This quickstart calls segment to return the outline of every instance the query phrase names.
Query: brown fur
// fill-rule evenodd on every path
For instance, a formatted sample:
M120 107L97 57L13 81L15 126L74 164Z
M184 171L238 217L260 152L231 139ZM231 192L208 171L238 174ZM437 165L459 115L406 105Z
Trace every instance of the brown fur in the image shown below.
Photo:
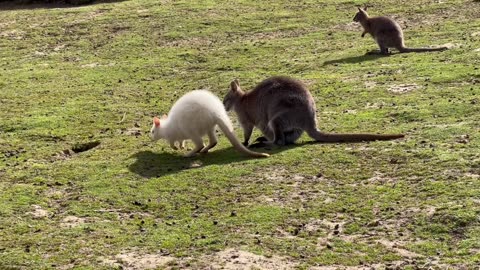
M238 81L233 81L229 92L225 97L223 102L227 111L233 109L236 113L243 129L245 139L244 144L247 145L254 127L256 127L261 130L268 144L284 145L294 143L301 135L305 130L310 137L319 142L352 142L382 140L390 140L405 137L401 134L386 135L370 134L335 134L323 133L317 129L316 112L316 107L312 96L304 84L297 80L290 78L281 76L268 78L260 83L251 91L246 93L241 90Z
M358 7L358 11L353 20L360 23L364 30L361 36L364 37L368 32L375 40L380 48L380 54L389 54L389 48L395 48L402 53L411 52L440 51L446 50L446 47L434 48L406 48L404 42L403 31L397 22L390 18L382 16L378 17L369 17L366 11L367 8L362 9Z

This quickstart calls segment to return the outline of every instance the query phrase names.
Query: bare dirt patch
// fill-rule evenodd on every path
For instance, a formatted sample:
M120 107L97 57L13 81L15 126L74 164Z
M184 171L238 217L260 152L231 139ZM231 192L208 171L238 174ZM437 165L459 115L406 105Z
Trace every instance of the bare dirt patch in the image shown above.
M0 37L9 39L14 40L21 40L25 38L25 34L27 34L23 31L17 30L8 30L6 31L0 32Z
M387 249L396 253L404 258L415 258L422 257L422 255L409 251L403 248L402 247L404 243L400 241L390 241L385 239L381 239L376 242L380 244L387 248Z
M348 23L344 23L336 25L332 28L345 31L361 31L362 29L361 25L358 23L354 22L350 22Z
M365 87L365 88L370 89L374 88L375 86L376 88L377 83L373 81L367 81L364 83Z
M150 213L146 212L136 212L128 211L121 209L98 209L100 210L96 210L96 212L103 213L110 213L116 215L117 220L122 220L138 218L140 219L147 218L152 218L155 216Z
M374 175L370 178L362 182L364 184L377 184L381 185L386 184L391 184L397 182L397 179L390 177L387 176L380 172L374 172Z
M32 215L33 218L38 219L44 218L49 216L49 212L43 209L41 206L37 205L32 205L33 209L33 211L32 212L28 212L28 214Z
M345 234L344 229L352 220L346 216L340 215L326 219L311 219L302 229L312 234L320 233L317 239L317 249L324 250L334 248L334 243L339 240L348 243L362 243L366 245L380 245L386 250L395 254L401 257L401 261L396 262L396 264L405 266L416 260L427 260L425 256L414 252L408 249L409 244L417 244L421 241L417 239L413 240L411 236L411 232L407 229L416 215L433 215L436 209L430 206L426 206L421 208L415 207L401 209L397 209L397 214L390 218L382 218L380 213L384 210L379 207L374 207L373 214L376 218L363 225L369 228L368 233L360 234ZM371 265L367 268L349 268L345 266L334 266L334 269L373 269L385 269L385 266L392 266L392 262L387 264ZM383 179L383 177L377 175L377 178ZM317 269L330 269L322 267Z
M421 88L422 87L416 84L417 83L413 83L411 84L404 84L392 85L388 87L388 91L393 92L391 93L402 94L407 93Z
M76 227L85 223L87 219L74 216L68 216L61 220L60 226L63 227L71 228Z
M124 134L128 136L141 136L142 132L141 134L141 129L139 128L133 127L135 128L130 128L126 130Z
M175 261L175 257L167 256L160 254L141 254L135 251L129 251L116 255L112 258L108 258L100 257L98 260L103 264L110 267L119 267L122 269L134 270L141 269L157 269L163 267L169 263Z
M55 46L53 49L53 51L57 52L62 50L65 49L66 45L67 44L62 44Z
M116 260L122 262L125 269L154 269L164 265L176 259L169 256L165 256L158 254L145 254L141 255L134 252L125 253L115 256Z
M343 226L346 222L336 222L331 220L323 219L313 219L308 223L304 225L305 230L309 232L325 231L329 233L327 234L332 234L335 230L339 232L338 233L336 232L333 234L337 234L343 231Z
M284 257L275 255L267 257L249 252L236 249L227 249L216 253L202 257L198 262L199 266L204 265L208 265L208 269L221 269L230 270L253 269L282 269L284 270L296 268L296 263L293 262Z
M341 240L345 242L354 242L358 239L362 237L361 235L350 235L344 234L344 226L346 223L342 215L338 214L333 220L329 220L325 219L312 220L304 227L307 232L312 233L319 232L323 232L327 235L317 239L317 248L320 250L327 249L331 249L331 242L336 239Z
M281 269L286 270L295 268L298 265L285 257L275 255L269 256L258 255L244 250L230 248L225 250L195 258L190 257L182 258L177 258L159 253L143 254L137 251L128 251L108 258L99 256L98 261L104 265L111 267L119 267L130 270L145 269L218 269L231 270L254 269Z

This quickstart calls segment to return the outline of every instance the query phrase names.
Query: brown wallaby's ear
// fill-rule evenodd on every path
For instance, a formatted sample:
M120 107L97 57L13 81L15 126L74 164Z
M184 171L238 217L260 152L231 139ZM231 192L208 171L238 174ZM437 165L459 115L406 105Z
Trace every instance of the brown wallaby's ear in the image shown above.
M234 91L235 92L239 90L240 88L239 83L237 79L236 79L232 81L230 87L231 87L231 91Z
M359 7L357 7L359 11L361 11L363 10Z
M365 11L367 11L368 6L366 4L365 7L362 9Z

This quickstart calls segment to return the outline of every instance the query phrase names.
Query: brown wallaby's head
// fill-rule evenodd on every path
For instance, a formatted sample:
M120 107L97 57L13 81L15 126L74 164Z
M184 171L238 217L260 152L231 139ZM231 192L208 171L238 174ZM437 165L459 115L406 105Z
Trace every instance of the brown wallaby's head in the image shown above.
M366 11L367 9L367 7L362 8L358 7L358 11L355 16L354 15L353 21L358 22L362 21L368 18L368 15Z
M230 86L230 90L224 98L223 101L224 106L227 111L231 110L244 94L240 87L238 80L237 81L236 79L231 82Z

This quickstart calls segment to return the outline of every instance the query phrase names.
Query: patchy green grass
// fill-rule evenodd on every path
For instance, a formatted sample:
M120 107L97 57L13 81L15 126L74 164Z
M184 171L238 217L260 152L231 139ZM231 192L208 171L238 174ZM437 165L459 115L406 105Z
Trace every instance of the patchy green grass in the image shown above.
M187 268L221 267L308 268L312 266L398 266L402 268L464 266L471 269L480 264L480 86L480 3L476 1L422 1L410 4L399 1L369 1L371 15L391 15L404 26L407 46L454 45L448 52L397 54L386 57L364 56L365 52L377 48L372 38L360 38L361 29L351 21L361 1L173 1L135 0L68 8L21 8L1 11L0 25L0 269L135 268ZM223 97L231 80L237 77L245 90L271 75L287 75L306 81L317 102L320 129L336 132L406 133L405 140L352 144L304 144L312 139L305 136L296 146L270 150L270 159L248 159L235 152L224 137L210 154L187 160L163 142L152 144L144 134L150 126L152 116L166 113L177 98L193 89L206 88ZM101 142L97 147L76 153L69 149L91 142Z

